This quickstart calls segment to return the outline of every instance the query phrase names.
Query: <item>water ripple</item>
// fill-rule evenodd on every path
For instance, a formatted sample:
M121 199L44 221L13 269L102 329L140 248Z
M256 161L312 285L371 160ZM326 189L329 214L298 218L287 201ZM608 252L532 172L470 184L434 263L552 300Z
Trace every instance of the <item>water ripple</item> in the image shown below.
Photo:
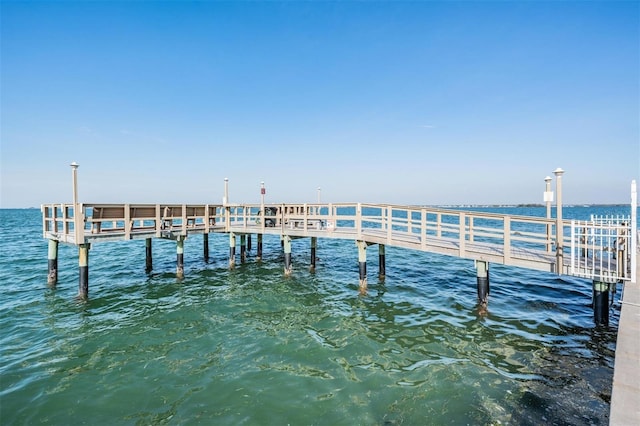
M61 245L59 284L52 289L46 286L46 241L41 239L38 210L0 211L5 227L28 222L20 239L0 226L8 255L0 259L3 300L0 306L0 360L2 417L5 424L65 423L122 424L499 424L607 424L619 303L617 294L611 312L612 329L595 329L592 323L590 282L497 265L491 266L491 296L487 313L477 307L473 262L387 247L387 279L376 280L377 257L371 256L368 293L358 293L357 254L351 241L319 240L317 272L308 271L309 241L294 241L294 276L284 278L279 238L265 237L263 262L255 261L255 247L246 263L227 269L228 237L211 236L209 263L202 260L201 237L190 237L185 244L186 278L175 279L175 242L154 241L154 272L144 273L144 244L138 241L93 246L90 253L91 277L89 301L77 301L77 250ZM21 243L22 259L14 254Z

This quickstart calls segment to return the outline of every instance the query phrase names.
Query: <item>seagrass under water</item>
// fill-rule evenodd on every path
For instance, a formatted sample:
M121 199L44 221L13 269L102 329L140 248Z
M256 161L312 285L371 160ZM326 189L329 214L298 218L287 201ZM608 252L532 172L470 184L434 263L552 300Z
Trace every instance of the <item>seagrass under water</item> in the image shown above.
M265 237L263 262L252 258L232 271L227 269L228 237L211 235L211 262L202 261L202 237L192 237L185 242L185 279L175 280L175 242L159 241L154 244L154 272L144 274L144 242L136 241L91 246L89 301L77 302L77 254L74 247L61 245L59 285L54 290L46 287L47 242L42 239L39 210L0 210L2 300L0 304L0 419L2 424L283 424L351 425L356 424L607 424L619 306L615 297L609 329L594 329L591 306L591 282L492 264L489 311L482 315L476 305L475 272L471 261L387 247L386 281L376 281L377 261L374 248L369 258L369 293L358 294L357 250L351 241L319 240L317 272L308 272L309 241L293 241L294 276L284 278L279 239ZM580 208L566 209L564 217L579 216ZM515 214L531 214L516 208Z

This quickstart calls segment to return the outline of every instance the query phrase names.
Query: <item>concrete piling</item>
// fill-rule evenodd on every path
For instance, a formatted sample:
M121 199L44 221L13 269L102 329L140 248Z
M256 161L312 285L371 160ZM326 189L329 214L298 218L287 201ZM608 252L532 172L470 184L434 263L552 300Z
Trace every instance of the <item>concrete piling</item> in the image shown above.
M365 241L357 240L356 244L358 248L359 273L359 288L361 293L365 293L367 289L366 263L366 251L367 245Z
M291 238L286 235L282 238L284 253L284 263L285 261L284 272L285 276L289 276L292 272L291 249Z
M252 249L252 236L253 235L249 234L247 236L247 250L249 253Z
M80 244L78 247L79 257L78 255L79 273L79 287L78 298L83 299L88 299L89 269L89 254L90 244Z
M56 285L58 278L58 249L59 241L50 239L48 242L48 279L47 281L49 285Z
M241 234L240 239L240 258L242 264L246 261L246 236L245 234Z
M257 260L262 260L263 252L263 236L262 234L258 234L257 237Z
M311 259L310 267L310 271L315 271L316 265L316 255L317 241L317 237L311 237L311 253L310 255Z
M184 237L179 237L176 241L177 264L176 269L176 278L180 279L184 278Z
M383 244L378 244L379 254L379 278L382 282L385 278L386 274L386 264L385 249L385 245Z
M235 259L236 241L236 237L234 233L229 234L230 238L230 242L229 247L230 245L229 254L229 268L232 269L235 267Z
M592 306L593 304L594 322L596 326L602 325L607 327L609 323L609 284L607 283L594 280L593 283L593 299Z
M478 300L481 305L486 306L488 302L488 298L490 290L489 275L489 262L477 260L476 263L477 280L477 284Z
M152 239L150 238L146 238L145 241L145 269L146 273L150 273L152 270Z

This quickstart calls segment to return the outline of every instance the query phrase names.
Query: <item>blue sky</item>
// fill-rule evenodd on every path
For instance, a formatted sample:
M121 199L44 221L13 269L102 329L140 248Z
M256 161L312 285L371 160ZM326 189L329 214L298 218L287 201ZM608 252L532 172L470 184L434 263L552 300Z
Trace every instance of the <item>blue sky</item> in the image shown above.
M558 167L564 168L563 197L567 203L628 203L630 182L640 176L640 2L542 2L96 2L1 2L1 207L25 207L72 200L70 162L79 162L79 199L84 202L162 202L221 203L224 177L230 178L230 202L258 203L260 182L265 181L267 202L316 202L318 186L324 202L371 202L405 204L541 203L545 177Z

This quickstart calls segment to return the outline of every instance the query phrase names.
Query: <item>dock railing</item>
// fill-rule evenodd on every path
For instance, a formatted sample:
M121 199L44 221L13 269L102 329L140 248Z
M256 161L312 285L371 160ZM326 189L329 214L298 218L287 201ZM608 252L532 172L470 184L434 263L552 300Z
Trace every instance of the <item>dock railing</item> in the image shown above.
M558 244L557 221L553 218L534 217L429 207L363 203L246 204L228 205L200 204L88 204L78 204L77 216L73 204L51 204L42 206L44 237L76 245L102 241L144 238L165 238L174 239L188 235L214 232L265 233L303 237L308 236L362 240L368 242L435 252L461 257L546 269L554 272L594 278L596 273L611 274L604 278L624 280L631 279L633 260L630 247L635 247L630 217L612 224L601 221L590 227L583 223L567 220L562 220L563 265L558 265L555 250Z

